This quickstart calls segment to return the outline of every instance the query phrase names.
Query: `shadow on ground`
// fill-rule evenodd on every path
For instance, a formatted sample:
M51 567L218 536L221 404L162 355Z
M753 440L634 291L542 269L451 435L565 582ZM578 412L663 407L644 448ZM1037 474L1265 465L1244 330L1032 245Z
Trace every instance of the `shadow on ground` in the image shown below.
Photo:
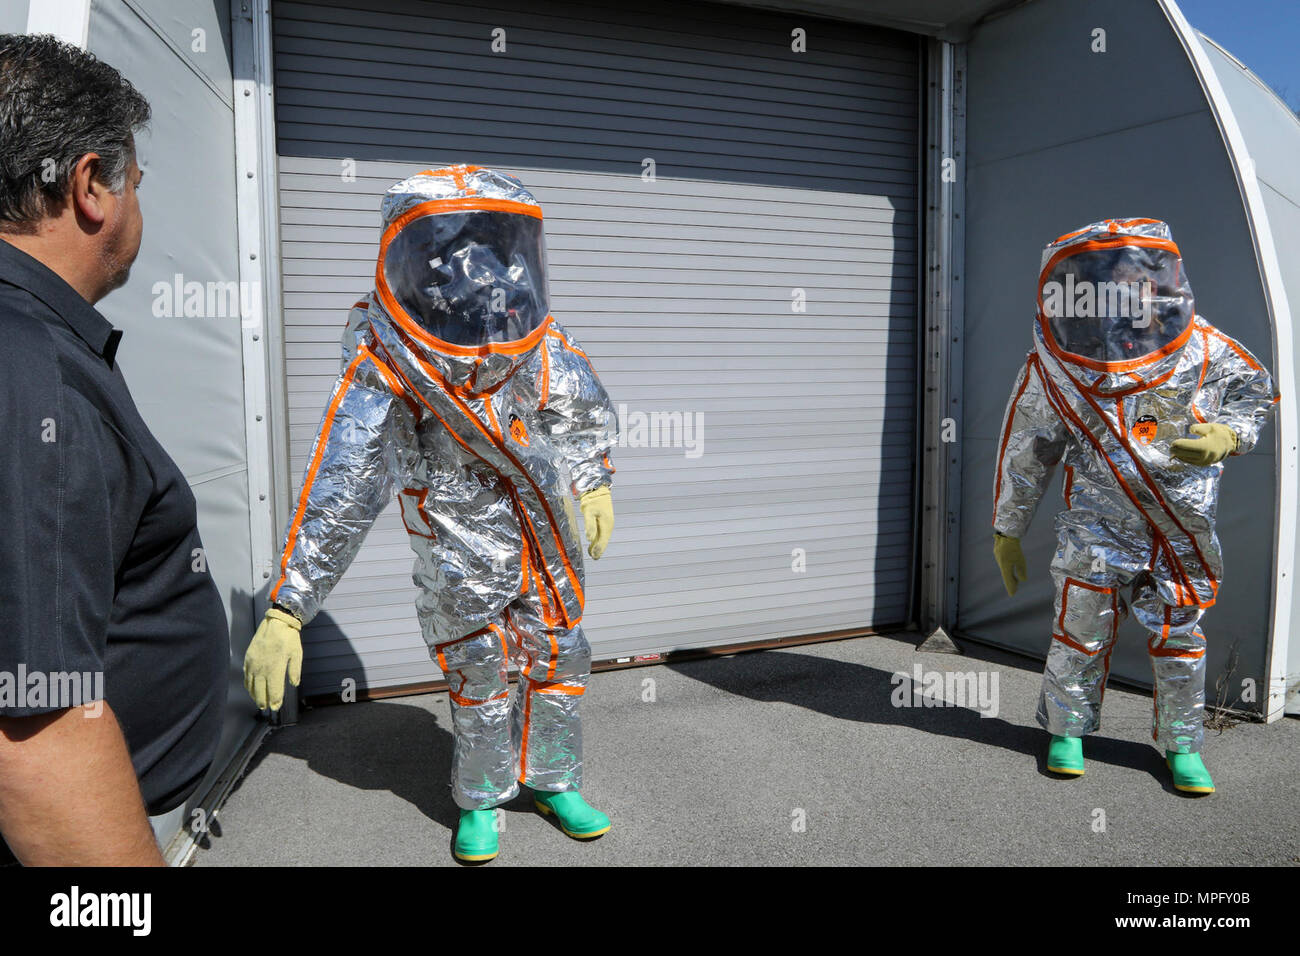
M868 724L900 726L995 747L1035 758L1040 774L1055 779L1059 777L1046 769L1047 732L1038 727L1016 725L997 716L984 716L969 706L926 706L927 695L912 674L883 670L863 664L788 651L777 654L752 653L667 665L669 669L728 694L762 703L780 702L810 710L830 718ZM1172 793L1187 797L1173 787L1160 756L1149 744L1110 737L1098 732L1087 737L1087 760L1148 772ZM991 649L979 648L968 651L966 656L924 655L927 670L975 671L969 656L979 655L1000 670L1010 667L1029 671L1025 664ZM910 706L896 706L899 699L912 702Z

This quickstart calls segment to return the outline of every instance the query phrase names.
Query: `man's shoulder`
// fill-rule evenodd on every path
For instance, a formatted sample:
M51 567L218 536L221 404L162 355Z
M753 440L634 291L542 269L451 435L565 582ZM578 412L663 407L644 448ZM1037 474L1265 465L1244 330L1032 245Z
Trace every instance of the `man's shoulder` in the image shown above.
M0 315L6 322L21 321L37 328L58 317L47 304L27 289L0 279Z
M23 289L0 281L0 380L0 404L11 417L40 414L43 419L58 410L67 411L70 395L74 405L90 404L101 417L111 405L108 396L113 390L111 367L91 351L66 322L45 302Z
M59 375L54 323L58 317L47 305L25 290L5 283L0 283L0 339L3 343L0 353L0 367L7 382L12 383L19 380L35 380L53 387L59 381Z

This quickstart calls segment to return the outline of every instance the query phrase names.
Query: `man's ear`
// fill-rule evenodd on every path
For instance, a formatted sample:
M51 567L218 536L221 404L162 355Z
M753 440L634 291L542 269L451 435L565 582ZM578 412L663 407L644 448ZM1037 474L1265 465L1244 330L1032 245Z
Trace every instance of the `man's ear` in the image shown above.
M104 201L109 191L106 186L96 179L101 161L99 154L91 152L81 156L73 167L69 182L69 197L72 207L78 215L97 226L102 224L108 216L108 209Z

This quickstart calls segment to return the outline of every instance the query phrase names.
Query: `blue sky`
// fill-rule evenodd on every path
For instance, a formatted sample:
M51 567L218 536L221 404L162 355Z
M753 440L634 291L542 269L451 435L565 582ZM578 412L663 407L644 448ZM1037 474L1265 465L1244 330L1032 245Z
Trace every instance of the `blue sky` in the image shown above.
M1212 38L1235 56L1278 93L1295 110L1300 108L1300 0L1175 0L1191 25Z

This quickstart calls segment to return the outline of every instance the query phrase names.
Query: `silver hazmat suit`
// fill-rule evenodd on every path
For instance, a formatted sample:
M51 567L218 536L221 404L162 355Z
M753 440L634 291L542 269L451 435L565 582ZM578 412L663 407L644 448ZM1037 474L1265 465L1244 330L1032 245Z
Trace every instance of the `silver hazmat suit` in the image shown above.
M520 781L537 790L561 791L581 788L580 703L589 676L590 649L580 624L584 603L584 572L574 497L611 483L617 417L588 357L549 313L541 207L516 179L490 170L464 165L422 172L389 188L382 205L382 234L373 292L353 308L343 338L343 363L311 451L271 600L308 622L354 557L375 518L396 492L413 551L418 616L424 638L449 683L454 739L452 794L462 809L490 808L515 796ZM512 698L507 678L508 660L519 666L519 687Z
M1052 633L1037 716L1039 723L1055 736L1081 736L1096 729L1117 628L1130 609L1147 633L1154 678L1153 738L1163 750L1187 753L1202 748L1206 641L1199 622L1218 592L1223 569L1214 518L1223 463L1196 467L1171 456L1170 445L1198 422L1221 423L1237 434L1239 455L1252 449L1277 397L1270 375L1245 348L1195 313L1193 295L1167 224L1149 218L1097 222L1051 242L1043 253L1033 347L1017 378L1000 432L994 495L993 530L1009 537L1022 538L1060 460L1064 460L1064 511L1056 516L1058 547L1050 567L1056 594Z

